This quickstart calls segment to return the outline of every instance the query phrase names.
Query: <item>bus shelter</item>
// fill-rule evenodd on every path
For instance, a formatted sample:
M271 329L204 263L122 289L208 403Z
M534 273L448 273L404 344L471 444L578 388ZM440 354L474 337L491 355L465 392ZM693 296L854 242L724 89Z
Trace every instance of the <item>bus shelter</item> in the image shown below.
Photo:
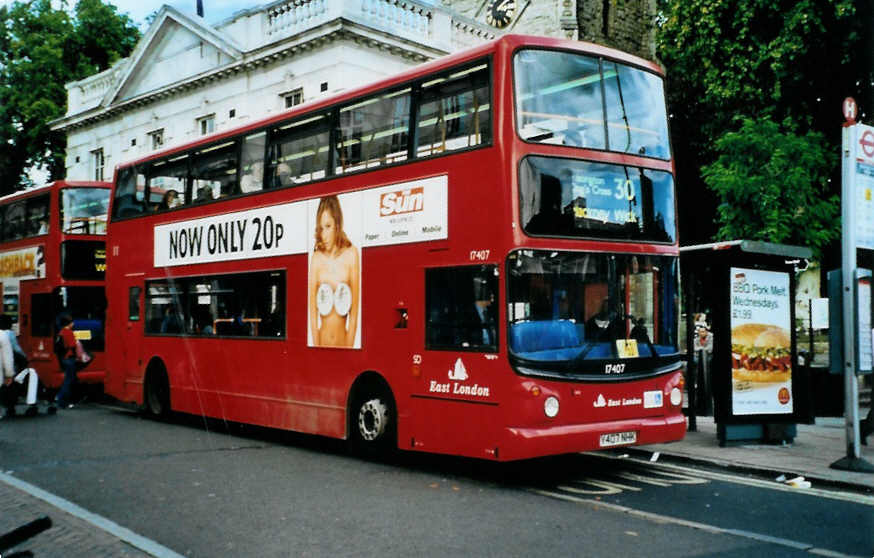
M695 429L695 414L707 408L711 399L719 444L753 441L788 442L795 438L797 422L811 422L809 375L797 360L794 303L796 269L813 255L809 248L745 240L681 247L681 267L685 304L686 347L688 356L687 380L689 427Z

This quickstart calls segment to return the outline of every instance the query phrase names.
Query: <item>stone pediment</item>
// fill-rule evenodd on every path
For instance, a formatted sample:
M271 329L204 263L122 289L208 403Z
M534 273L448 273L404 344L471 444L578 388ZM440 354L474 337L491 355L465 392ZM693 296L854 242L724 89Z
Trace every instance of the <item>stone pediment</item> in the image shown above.
M235 62L242 58L242 52L231 39L195 18L190 17L169 6L164 5L130 57L127 67L116 84L108 90L101 104L106 106L134 98Z

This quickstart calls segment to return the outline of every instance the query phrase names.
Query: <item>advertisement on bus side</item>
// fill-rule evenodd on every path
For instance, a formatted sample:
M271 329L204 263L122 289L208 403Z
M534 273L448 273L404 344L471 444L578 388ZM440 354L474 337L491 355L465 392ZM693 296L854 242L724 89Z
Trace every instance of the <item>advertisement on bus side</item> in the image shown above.
M19 331L18 317L19 307L19 297L20 281L24 279L37 279L46 276L44 249L42 245L15 250L0 252L0 291L2 291L2 312L10 316L13 320L13 330L17 335Z
M310 200L308 216L313 234L309 244L308 305L308 345L314 347L361 348L360 332L361 260L362 224L360 206L361 192L348 194L327 196L317 200Z
M154 229L154 267L164 267L310 253L316 223L313 205L320 203L318 199L294 202L158 225ZM355 245L361 247L380 246L447 239L448 235L448 180L446 174L338 195L343 198L347 221L354 215L361 225L361 241Z
M309 200L308 220L311 235L308 247L309 262L308 289L308 344L312 347L334 347L361 348L361 326L360 315L362 287L361 264L362 247L390 245L446 238L448 213L446 177L442 176L422 180Z
M361 348L360 308L362 287L361 262L363 248L448 239L448 176L441 175L347 193L158 225L154 229L154 266L167 267L307 253L309 265L307 286L308 308L308 346Z
M43 246L35 246L22 249L0 252L0 279L5 280L9 278L19 279L32 279L45 277L45 267L44 250Z

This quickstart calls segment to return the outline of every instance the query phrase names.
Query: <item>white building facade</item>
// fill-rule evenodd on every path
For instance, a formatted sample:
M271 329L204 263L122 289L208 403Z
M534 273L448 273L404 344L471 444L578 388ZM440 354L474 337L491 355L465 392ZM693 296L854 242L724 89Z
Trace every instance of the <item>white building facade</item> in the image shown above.
M112 169L120 163L147 156L150 152L239 126L294 106L373 81L426 61L496 38L507 31L576 39L576 1L566 0L542 0L523 2L484 0L459 0L456 12L448 0L437 6L409 0L284 0L238 13L215 26L164 5L130 57L99 74L67 84L68 112L51 126L67 135L66 176L68 180L112 180Z

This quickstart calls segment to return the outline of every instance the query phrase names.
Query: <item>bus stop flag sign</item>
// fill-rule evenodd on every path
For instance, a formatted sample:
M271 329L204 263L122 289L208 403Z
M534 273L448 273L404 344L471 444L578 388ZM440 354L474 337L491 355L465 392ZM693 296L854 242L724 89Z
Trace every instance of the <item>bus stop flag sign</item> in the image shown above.
M846 97L842 104L842 112L848 125L852 125L855 124L855 120L857 115L858 107L855 100L851 97Z
M874 127L857 124L848 128L849 138L848 146L850 150L848 163L850 167L850 181L853 186L850 199L854 199L855 211L855 225L854 229L855 237L855 247L874 250Z

